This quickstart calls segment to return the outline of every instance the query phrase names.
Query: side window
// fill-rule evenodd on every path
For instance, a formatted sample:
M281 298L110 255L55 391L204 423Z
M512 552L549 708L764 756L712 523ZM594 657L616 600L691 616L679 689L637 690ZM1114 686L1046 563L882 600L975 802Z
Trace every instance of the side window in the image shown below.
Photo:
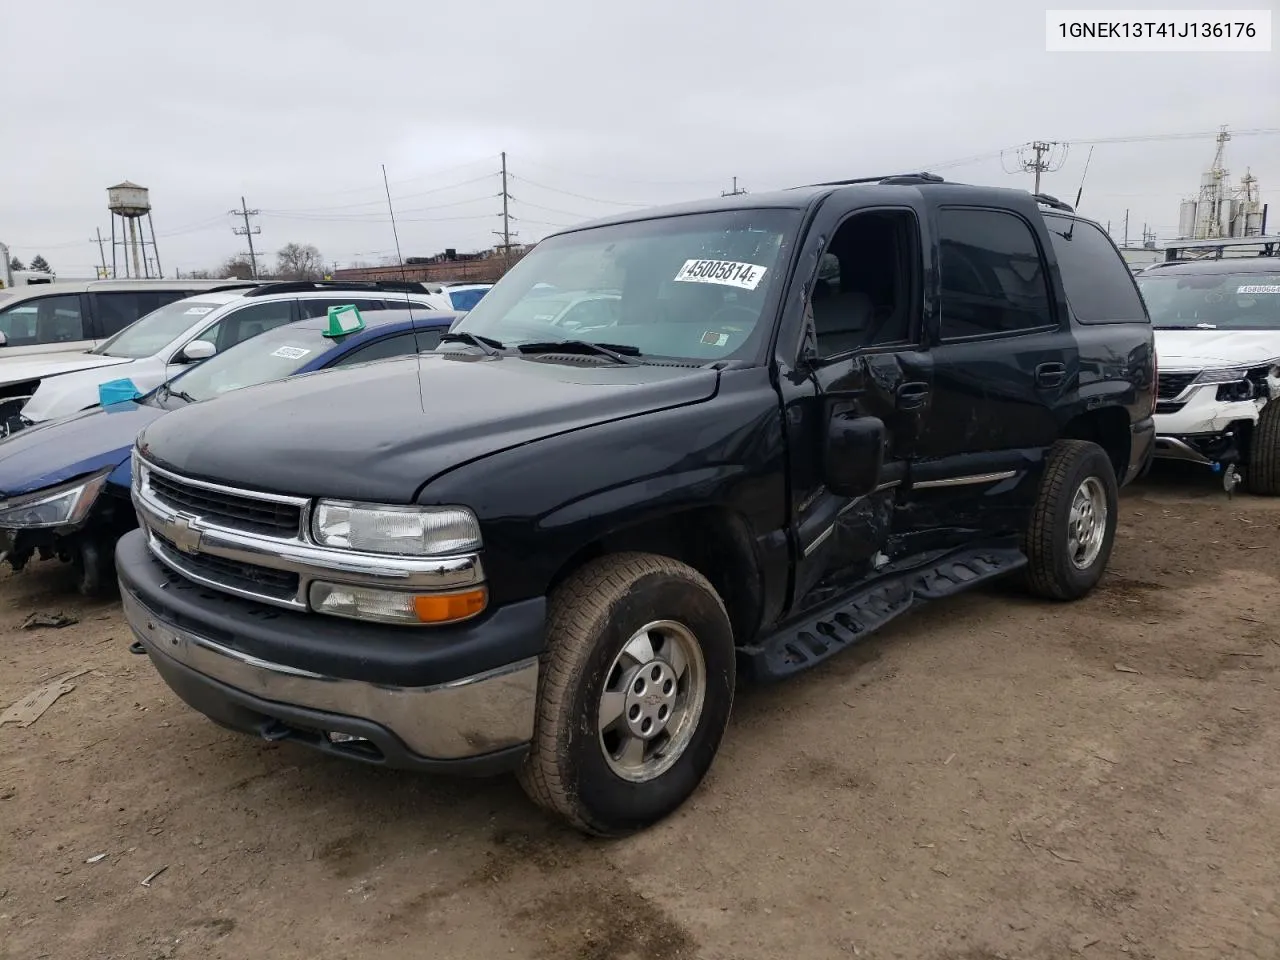
M905 343L914 339L918 330L915 291L918 272L918 235L914 215L908 211L878 211L853 215L837 228L820 262L810 298L819 357L838 356L860 348Z
M37 309L35 303L28 301L23 301L0 312L0 330L5 336L7 346L28 346L37 344L36 333Z
M1081 323L1130 322L1148 322L1130 269L1115 246L1102 230L1092 223L1054 215L1046 215L1045 220L1058 263L1065 292L1072 311Z
M198 339L213 341L219 353L237 344L266 331L294 321L294 300L278 300L245 307L227 315L201 334Z
M945 208L940 211L941 338L952 339L1015 333L1054 324L1046 273L1035 236L1028 224L1016 215L1007 212L979 209Z
M433 348L439 340L439 334L430 332L415 338L415 333L411 331L383 338L365 346L352 351L335 362L332 366L344 366L411 354Z
M183 298L184 293L176 291L109 291L90 293L93 310L101 330L101 336L112 336L142 317L171 302Z
M82 314L80 295L72 294L23 301L0 314L0 330L4 331L9 346L28 346L72 342L88 339Z
M386 309L386 305L383 300L370 298L352 298L350 299L301 299L299 303L303 318L308 318L326 317L330 307L340 305L355 305L359 311L372 311Z

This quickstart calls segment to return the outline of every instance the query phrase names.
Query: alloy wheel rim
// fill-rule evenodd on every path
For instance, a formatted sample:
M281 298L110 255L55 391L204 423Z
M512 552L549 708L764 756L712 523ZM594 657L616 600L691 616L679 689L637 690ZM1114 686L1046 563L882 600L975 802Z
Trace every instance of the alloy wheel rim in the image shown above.
M1072 563L1077 569L1086 570L1096 562L1102 550L1108 522L1108 507L1105 491L1100 480L1091 476L1082 481L1072 500L1068 525L1068 554Z
M700 644L688 626L669 619L646 623L629 638L615 658L606 675L597 710L598 740L607 763L616 776L632 782L646 782L661 776L677 762L687 748L698 725L706 694L706 665Z

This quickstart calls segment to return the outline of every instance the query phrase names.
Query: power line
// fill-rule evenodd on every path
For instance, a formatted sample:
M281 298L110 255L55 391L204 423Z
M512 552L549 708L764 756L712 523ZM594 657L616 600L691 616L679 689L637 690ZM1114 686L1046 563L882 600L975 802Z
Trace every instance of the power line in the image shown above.
M683 181L677 180L655 180L621 177L615 175L592 173L573 169L557 167L535 161L524 159L522 163L554 172L564 173L573 176L589 179L605 180L615 182L657 186L697 186L704 187L716 185L722 181L712 179Z
M1056 141L1035 141L1017 147L1017 162L1022 171L1034 174L1034 194L1039 194L1042 173L1058 171L1064 165L1069 151L1069 146L1066 142Z
M555 187L524 177L517 177L512 174L511 178L540 188L590 202L629 207L646 207L651 205L650 203L609 200L585 195Z
M358 208L384 204L385 200L372 200L357 203L343 204L305 208L264 208L264 212L279 214L284 213L307 213ZM479 182L492 179L495 174L491 172L474 178L449 184L423 191L402 195L395 198L396 202L434 194Z

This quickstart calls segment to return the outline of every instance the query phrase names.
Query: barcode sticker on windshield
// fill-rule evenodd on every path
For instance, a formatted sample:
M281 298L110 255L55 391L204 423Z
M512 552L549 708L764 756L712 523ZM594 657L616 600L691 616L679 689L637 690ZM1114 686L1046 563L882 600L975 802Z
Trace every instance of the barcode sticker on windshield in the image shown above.
M183 315L202 316L210 312L215 308L211 307L201 307L197 306L188 308Z
M685 262L673 279L678 282L687 282L710 283L732 286L748 290L755 290L767 272L766 267L748 263L729 261L689 259Z
M295 360L299 359L310 353L310 349L288 346L282 346L272 352L272 356Z
M1267 284L1263 285L1242 285L1237 288L1237 294L1247 295L1266 294L1280 294L1280 284Z

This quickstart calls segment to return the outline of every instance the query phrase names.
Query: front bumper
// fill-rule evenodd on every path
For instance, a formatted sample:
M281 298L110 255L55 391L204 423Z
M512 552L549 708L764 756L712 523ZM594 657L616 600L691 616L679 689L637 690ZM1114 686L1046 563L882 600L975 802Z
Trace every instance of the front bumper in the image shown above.
M464 632L473 633L486 627L493 637L506 637L510 659L471 674L453 676L462 665L496 658L496 649L481 657L428 656L428 662L405 663L403 657L430 652L423 630L338 623L347 656L360 659L363 669L342 671L318 669L331 638L318 615L290 614L208 591L168 572L150 556L139 531L122 538L116 554L124 611L132 630L166 683L189 705L224 726L273 740L289 740L345 757L394 767L484 775L515 767L525 754L534 724L543 605L521 610L520 605L504 608ZM308 658L295 655L308 628L316 635ZM520 615L497 623L504 609ZM453 639L465 647L464 635Z

